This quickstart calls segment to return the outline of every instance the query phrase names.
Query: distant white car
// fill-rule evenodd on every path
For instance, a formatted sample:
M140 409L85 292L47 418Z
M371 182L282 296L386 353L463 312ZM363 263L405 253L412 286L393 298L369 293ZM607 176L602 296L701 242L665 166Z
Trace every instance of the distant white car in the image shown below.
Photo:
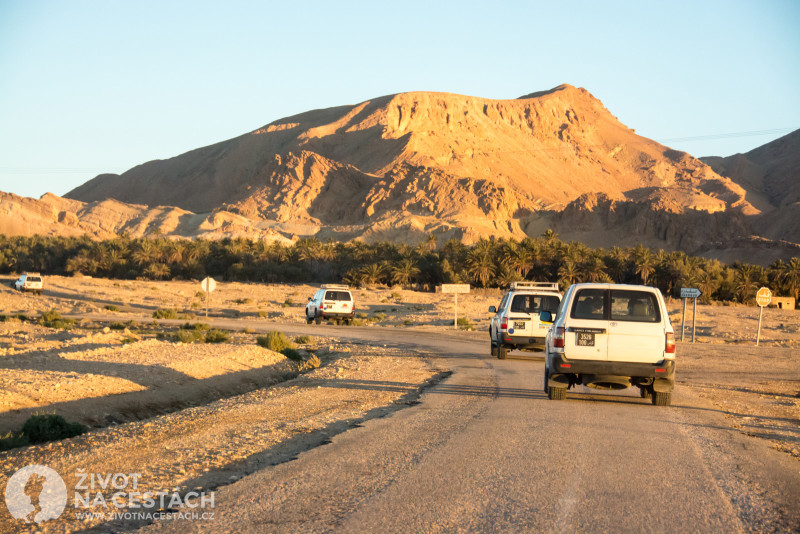
M352 294L347 285L338 285L328 284L321 287L308 301L306 308L306 319L308 324L314 323L319 324L324 320L331 319L337 321L343 321L348 325L355 316L355 306Z
M495 313L490 323L490 338L491 354L501 359L505 359L509 350L543 351L545 346L545 337L551 324L551 320L543 321L540 313L545 311L554 313L562 300L557 283L529 282L513 282L497 307L491 306L488 312Z
M651 398L653 405L669 406L675 382L675 337L662 294L658 289L650 286L585 283L572 285L567 291L555 315L553 324L546 338L544 388L550 399L557 400L565 399L568 388L578 384L599 389L622 389L634 386L638 387L643 398Z
M14 286L16 290L24 292L28 291L38 293L36 294L41 294L43 290L43 277L38 273L25 273L19 277L19 279L15 281Z

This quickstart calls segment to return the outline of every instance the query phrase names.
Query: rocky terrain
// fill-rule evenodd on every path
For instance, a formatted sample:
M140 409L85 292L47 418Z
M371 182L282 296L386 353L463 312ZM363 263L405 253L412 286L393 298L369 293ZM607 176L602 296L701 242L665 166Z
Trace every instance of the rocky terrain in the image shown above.
M276 121L239 137L164 160L147 162L119 175L103 174L60 197L47 194L39 201L3 194L0 204L0 230L7 234L88 234L98 239L119 233L215 238L237 236L283 241L312 235L320 239L418 242L434 233L442 240L454 237L468 243L487 235L520 238L553 228L565 239L581 240L592 246L639 244L726 259L760 249L763 263L800 254L795 133L738 158L705 162L640 136L619 121L587 90L566 85L511 100L495 100L444 93L414 92L381 97L352 106L315 110Z

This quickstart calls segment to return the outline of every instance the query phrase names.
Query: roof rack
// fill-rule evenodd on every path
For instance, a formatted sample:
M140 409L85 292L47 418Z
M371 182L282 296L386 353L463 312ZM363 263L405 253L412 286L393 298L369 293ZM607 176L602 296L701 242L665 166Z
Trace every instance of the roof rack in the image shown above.
M526 290L524 289L532 290L536 289L541 290L553 290L558 291L559 287L558 283L554 282L538 282L519 281L511 283L510 290Z
M325 284L320 287L323 289L345 290L349 290L349 286L345 285L337 284Z

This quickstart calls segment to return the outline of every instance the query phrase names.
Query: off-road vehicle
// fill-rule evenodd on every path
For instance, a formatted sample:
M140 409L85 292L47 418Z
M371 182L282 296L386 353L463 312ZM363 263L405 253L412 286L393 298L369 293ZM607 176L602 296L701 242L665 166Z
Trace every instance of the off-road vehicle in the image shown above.
M505 359L509 350L543 351L545 346L545 338L552 319L543 320L540 313L545 311L554 314L560 303L561 297L557 283L529 282L513 282L497 307L491 306L488 311L495 314L489 323L491 354L501 359Z
M331 319L337 321L343 321L348 325L355 316L355 307L353 298L348 286L328 284L323 286L317 291L313 297L309 298L306 308L306 319L308 324L314 323L319 324L324 320Z
M566 292L555 315L554 322L547 336L544 379L544 388L550 399L558 400L566 398L567 389L580 384L591 388L616 390L635 386L639 388L642 398L651 398L653 405L669 406L675 380L675 338L663 297L658 289L646 286L586 283L572 285Z
M36 294L41 294L43 290L43 277L38 273L25 273L20 276L18 280L15 281L14 286L17 290L24 292L28 291L38 293Z

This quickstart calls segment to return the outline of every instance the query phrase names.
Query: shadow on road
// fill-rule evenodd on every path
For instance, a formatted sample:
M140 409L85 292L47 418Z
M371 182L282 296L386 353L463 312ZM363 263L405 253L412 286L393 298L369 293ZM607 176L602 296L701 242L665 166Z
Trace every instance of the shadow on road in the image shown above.
M539 390L485 386L441 383L425 392L431 394L438 394L500 398L517 398L540 399L546 398L545 394ZM409 392L418 389L418 385L410 383L383 381L355 380L343 379L321 385L322 387L400 392Z

